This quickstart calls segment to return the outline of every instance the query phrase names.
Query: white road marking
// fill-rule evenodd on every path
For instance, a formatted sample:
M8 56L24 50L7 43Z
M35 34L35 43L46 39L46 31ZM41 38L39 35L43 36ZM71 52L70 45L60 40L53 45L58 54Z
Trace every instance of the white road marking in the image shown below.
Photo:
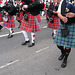
M46 26L41 27L44 29L48 27Z
M49 48L49 47L50 46L46 47L35 52L38 53Z
M8 63L2 66L0 66L0 69L4 68L15 63L19 62L21 60L17 59L19 60L16 60L10 63Z
M0 35L0 37L4 37L10 35L8 34L3 34L5 35ZM22 33L22 31L17 32L13 33L13 35L16 34ZM46 26L41 27L44 29L48 27Z
M6 34L4 35L0 35L0 37L4 37L9 35L10 34ZM23 32L21 31L17 32L13 33L14 34L18 34Z

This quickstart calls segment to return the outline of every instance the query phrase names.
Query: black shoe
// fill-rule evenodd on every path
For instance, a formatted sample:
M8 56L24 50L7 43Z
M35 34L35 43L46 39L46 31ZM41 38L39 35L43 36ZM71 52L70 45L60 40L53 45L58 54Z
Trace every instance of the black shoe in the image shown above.
M20 45L25 45L30 42L29 40L24 42Z
M14 31L11 32L14 33Z
M14 36L12 35L8 35L8 38L12 38Z
M58 59L58 60L62 60L64 58L64 54L61 54Z
M61 65L62 68L65 68L67 65L67 59L64 59L62 64Z
M55 33L52 33L52 37L54 34Z
M35 45L35 43L29 43L28 47L31 47Z

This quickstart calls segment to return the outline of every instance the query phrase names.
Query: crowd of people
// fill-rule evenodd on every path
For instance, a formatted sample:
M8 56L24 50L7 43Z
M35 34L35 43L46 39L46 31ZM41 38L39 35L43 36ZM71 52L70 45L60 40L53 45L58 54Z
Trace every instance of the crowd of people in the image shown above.
M67 1L65 0L53 0L53 2L49 2L47 1L45 6L44 2L41 0L23 0L23 2L20 1L22 0L15 0L15 3L12 3L12 0L9 0L6 5L7 5L11 2L16 8L18 5L22 6L18 9L20 10L16 13L16 19L20 24L18 28L20 28L21 29L25 39L23 43L22 44L22 45L26 45L28 42L28 47L33 47L35 44L35 32L37 32L41 31L40 25L41 19L40 15L40 11L43 11L47 13L45 13L47 22L48 23L47 28L51 28L52 30L52 34L54 41L54 42L60 50L61 51L61 55L59 56L58 60L62 60L63 58L63 61L61 65L62 68L65 68L67 65L67 59L71 51L71 48L75 48L75 6ZM5 19L4 15L2 19L1 14L0 12L0 22L4 21L3 22L3 23L2 27L0 24L0 30L4 27L8 29L9 31L9 33L8 38L12 38L13 36L13 31L14 33L13 29L15 26L14 20L14 16L10 14L9 10L5 9L4 11L5 15L9 18ZM28 30L31 34L31 41L28 36L27 32ZM33 8L37 10L35 11L31 10L34 9ZM0 3L2 3L1 1Z

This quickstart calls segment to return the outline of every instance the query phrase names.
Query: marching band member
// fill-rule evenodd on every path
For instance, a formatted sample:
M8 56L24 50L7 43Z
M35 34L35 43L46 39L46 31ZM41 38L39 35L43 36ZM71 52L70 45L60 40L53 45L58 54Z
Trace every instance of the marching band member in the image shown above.
M55 39L57 32L58 27L59 29L59 18L57 16L58 3L58 0L53 0L53 3L50 3L50 5L48 9L48 13L50 14L48 14L50 18L48 24L47 28L48 26L48 28L52 28L53 32L52 33L53 39ZM51 10L52 10L52 11L51 12Z
M22 43L22 45L26 45L27 43L29 43L28 47L31 47L35 45L35 32L38 32L42 30L40 29L40 24L39 24L39 21L38 21L39 19L37 17L40 13L39 9L41 8L40 5L37 4L39 3L39 0L24 0L25 3L22 8L25 13L24 16L23 20L22 20L21 26L20 26L20 29L24 30L22 31L25 39L25 41ZM31 33L31 43L29 39L26 31L29 31ZM38 10L36 10L37 8ZM35 11L37 11L36 13ZM38 6L37 5L38 5ZM44 6L43 7L44 7ZM28 9L29 9L29 10ZM30 42L30 43L29 42Z
M21 23L23 18L23 12L21 8L22 3L21 0L15 0L15 4L14 2L15 7L19 7L19 12L17 12L16 17L16 19L20 24L18 28L20 28Z
M60 50L61 51L61 55L59 56L58 60L62 60L63 58L63 61L61 65L62 68L65 68L67 65L67 60L69 55L71 51L71 48L75 48L75 17L73 14L74 12L75 14L75 6L74 5L67 2L65 1L67 0L61 0L58 10L58 16L60 19L60 23L59 28L57 32L57 35L54 42L55 42L55 43ZM74 18L70 18L73 17L74 17Z
M14 37L13 36L12 32L13 33L14 32L13 29L15 27L14 18L15 17L11 16L8 12L10 8L11 10L10 6L13 5L13 2L9 0L6 5L5 7L4 5L4 11L5 17L3 17L3 26L9 30L9 33L8 38ZM5 18L6 17L8 18Z

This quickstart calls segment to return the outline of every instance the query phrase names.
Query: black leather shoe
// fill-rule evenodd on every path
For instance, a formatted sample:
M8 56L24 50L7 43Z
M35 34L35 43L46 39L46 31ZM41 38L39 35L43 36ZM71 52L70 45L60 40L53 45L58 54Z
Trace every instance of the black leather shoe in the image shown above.
M64 54L61 54L58 59L58 60L62 60L64 58Z
M67 65L67 59L64 59L62 64L61 65L62 68L65 68Z
M52 33L52 37L54 34L55 33Z
M29 43L28 47L31 47L35 45L35 43Z
M14 36L12 35L8 35L8 38L12 38Z
M24 42L20 45L25 45L30 42L29 40Z

